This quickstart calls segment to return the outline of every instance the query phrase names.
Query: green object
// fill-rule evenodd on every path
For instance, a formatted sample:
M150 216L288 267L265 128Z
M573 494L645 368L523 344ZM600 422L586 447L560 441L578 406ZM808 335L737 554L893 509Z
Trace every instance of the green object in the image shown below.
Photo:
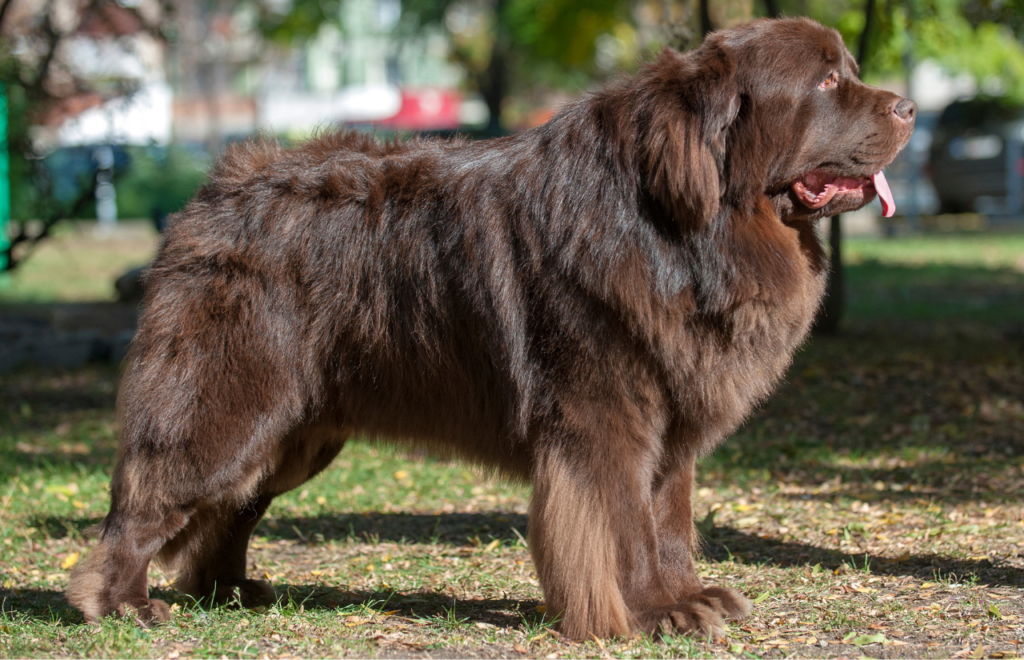
M10 177L8 147L8 108L6 88L0 81L0 286L4 285L8 277L7 272L10 266L9 259L10 240L9 233L9 226L11 214L10 183Z

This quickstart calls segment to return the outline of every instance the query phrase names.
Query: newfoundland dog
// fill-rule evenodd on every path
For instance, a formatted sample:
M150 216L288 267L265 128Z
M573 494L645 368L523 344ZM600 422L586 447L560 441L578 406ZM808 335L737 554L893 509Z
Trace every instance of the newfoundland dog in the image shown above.
M351 437L381 438L463 458L533 484L527 538L548 608L570 639L648 632L713 631L748 612L750 603L733 588L703 586L694 565L694 463L727 436L770 391L806 334L822 297L827 260L815 232L815 219L860 208L878 195L888 216L894 204L882 171L907 143L915 122L915 103L864 84L839 34L808 20L762 20L712 34L692 53L666 50L637 74L566 107L546 124L511 137L479 142L420 140L384 144L355 132L327 135L290 150L260 139L229 149L195 199L171 222L148 279L148 289L119 397L121 441L98 545L72 574L66 597L91 622L114 612L145 624L170 618L168 605L148 596L147 567L154 558L176 574L177 588L196 597L254 605L275 598L270 584L245 577L248 537L273 499L323 471Z

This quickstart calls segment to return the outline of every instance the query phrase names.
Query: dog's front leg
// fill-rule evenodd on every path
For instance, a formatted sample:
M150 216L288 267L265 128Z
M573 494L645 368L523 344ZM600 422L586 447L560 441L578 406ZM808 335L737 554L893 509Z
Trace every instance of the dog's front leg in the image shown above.
M751 604L738 590L725 587L704 587L697 573L694 556L699 540L694 524L692 498L695 479L696 453L682 451L678 455L666 457L663 477L655 493L655 510L662 575L666 585L675 598L676 602L705 613L705 624L693 626L699 630L711 622L713 628L720 627L724 619L742 619L750 612Z

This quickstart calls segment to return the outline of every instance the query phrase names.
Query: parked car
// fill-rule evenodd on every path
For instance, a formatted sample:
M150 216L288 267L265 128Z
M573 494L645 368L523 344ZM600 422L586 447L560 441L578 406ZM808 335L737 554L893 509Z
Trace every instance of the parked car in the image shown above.
M886 173L896 205L896 213L909 219L912 225L917 222L917 216L936 213L940 205L932 182L927 173L934 130L939 118L939 112L920 111L917 116L914 131L907 146L887 169ZM878 204L877 211L882 210Z
M929 160L929 171L939 199L939 210L943 213L958 213L975 211L990 214L1018 215L1024 210L1024 118L1024 108L995 99L973 99L951 103L940 115L933 134Z

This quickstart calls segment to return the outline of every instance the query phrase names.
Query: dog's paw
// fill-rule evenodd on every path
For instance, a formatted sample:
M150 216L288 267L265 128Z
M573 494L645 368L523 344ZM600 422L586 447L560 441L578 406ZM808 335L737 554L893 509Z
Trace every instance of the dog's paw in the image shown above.
M140 627L147 628L157 624L168 622L174 618L169 606L163 601L158 599L149 599L146 604L134 604L124 603L118 606L115 611L118 616L133 618Z
M726 619L738 621L744 619L750 612L752 608L751 602L741 593L735 589L724 587L708 587L693 598L697 601L706 604Z
M656 635L681 634L692 634L717 637L724 635L727 619L738 620L743 618L750 612L751 604L740 592L730 588L712 587L695 594L685 597L675 604L652 609L637 618L641 630Z

